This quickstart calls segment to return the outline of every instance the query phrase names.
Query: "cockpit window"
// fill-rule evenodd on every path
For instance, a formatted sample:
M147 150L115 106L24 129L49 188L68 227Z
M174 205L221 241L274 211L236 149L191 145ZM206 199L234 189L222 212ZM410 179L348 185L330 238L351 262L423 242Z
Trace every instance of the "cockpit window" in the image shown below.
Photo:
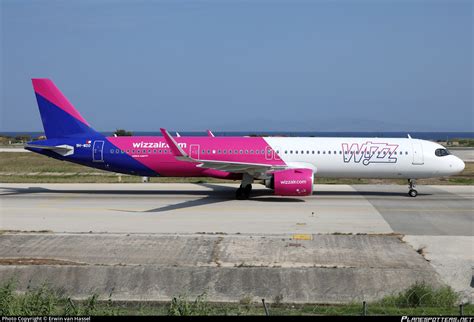
M448 150L446 149L436 149L435 151L435 155L439 157L445 156L450 154Z

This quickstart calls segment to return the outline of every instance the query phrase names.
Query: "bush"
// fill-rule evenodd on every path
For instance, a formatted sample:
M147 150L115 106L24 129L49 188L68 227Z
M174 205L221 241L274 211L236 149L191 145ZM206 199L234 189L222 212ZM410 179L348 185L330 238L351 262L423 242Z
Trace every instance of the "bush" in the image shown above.
M197 297L194 302L189 302L185 296L179 296L173 298L168 309L168 315L173 316L209 315L211 314L211 308L209 304L206 300L206 295L203 293Z
M406 290L394 296L389 296L383 299L381 304L388 305L392 305L396 307L412 307L410 308L419 307L452 307L459 301L459 297L450 286L446 286L436 289L424 282L417 282Z

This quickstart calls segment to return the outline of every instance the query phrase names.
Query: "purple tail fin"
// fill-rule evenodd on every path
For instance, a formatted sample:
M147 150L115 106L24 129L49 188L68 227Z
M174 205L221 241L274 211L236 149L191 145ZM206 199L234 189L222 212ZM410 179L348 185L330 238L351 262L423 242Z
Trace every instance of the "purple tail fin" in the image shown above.
M94 136L101 135L94 131L87 122L55 85L50 79L32 79L34 89L44 128L45 134L48 139L79 136Z

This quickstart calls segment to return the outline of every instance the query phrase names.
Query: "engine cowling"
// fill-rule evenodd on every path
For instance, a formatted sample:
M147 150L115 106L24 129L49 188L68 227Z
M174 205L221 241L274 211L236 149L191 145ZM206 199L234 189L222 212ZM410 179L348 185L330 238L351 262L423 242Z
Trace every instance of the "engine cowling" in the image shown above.
M313 188L313 172L311 169L301 168L294 169L290 169L278 171L274 172L270 182L268 182L267 187L274 189L275 195L286 196L307 196L312 194Z

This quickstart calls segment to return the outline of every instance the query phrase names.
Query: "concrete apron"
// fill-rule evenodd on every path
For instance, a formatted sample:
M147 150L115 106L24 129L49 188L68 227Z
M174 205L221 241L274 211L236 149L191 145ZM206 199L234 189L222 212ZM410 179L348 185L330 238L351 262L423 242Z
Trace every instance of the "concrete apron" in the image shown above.
M203 293L207 294L207 300L214 302L235 302L250 298L257 301L263 298L268 302L278 301L289 303L346 303L356 301L373 301L404 290L416 282L424 281L434 286L443 285L440 277L421 255L395 235L307 235L303 236L273 235L258 236L238 235L228 236L188 235L62 234L0 234L0 282L13 278L18 282L18 289L23 292L28 287L40 285L45 282L74 298L85 298L97 293L101 299L133 301L166 301L177 295L186 295L190 300Z

